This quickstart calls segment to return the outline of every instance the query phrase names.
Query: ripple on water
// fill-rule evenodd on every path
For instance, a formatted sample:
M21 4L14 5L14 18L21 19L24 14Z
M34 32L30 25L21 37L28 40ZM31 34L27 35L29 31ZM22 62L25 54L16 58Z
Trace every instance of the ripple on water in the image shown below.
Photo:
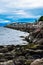
M1 27L0 28L0 45L13 45L11 44L18 45L23 45L24 43L27 44L27 42L22 40L23 39L19 37L22 36L27 36L28 34L28 33L15 30L7 28Z

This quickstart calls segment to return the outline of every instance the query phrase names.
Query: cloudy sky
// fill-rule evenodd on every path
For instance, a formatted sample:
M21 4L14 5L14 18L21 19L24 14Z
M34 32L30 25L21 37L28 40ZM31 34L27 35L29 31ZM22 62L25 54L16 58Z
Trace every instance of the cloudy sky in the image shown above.
M37 18L41 16L42 14L43 16L43 0L0 0L0 20L2 23L4 19L5 22L11 22L9 21L13 19L14 21L14 19L23 18Z

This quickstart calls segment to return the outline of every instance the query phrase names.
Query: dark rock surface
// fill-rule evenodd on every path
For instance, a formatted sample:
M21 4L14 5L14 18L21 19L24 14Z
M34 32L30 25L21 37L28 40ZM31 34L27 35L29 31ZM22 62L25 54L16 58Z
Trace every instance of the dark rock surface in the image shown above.
M4 46L0 46L0 51L1 49L0 56L0 65L2 64L2 65L6 64L7 65L30 65L30 63L39 58L42 58L43 56L43 45L41 44L35 44L31 43L27 45L18 46L20 45L15 46L13 45ZM3 50L2 51L2 49L3 49ZM3 51L4 50L6 51Z
M7 46L0 46L0 50L3 52L0 52L0 65L25 65L30 64L30 63L32 60L33 59L32 56L29 56L31 52L29 49L25 48L27 46L18 46L10 45L12 46L9 45ZM2 51L2 49L3 49L3 50ZM10 50L9 51L9 49L10 49ZM6 51L3 51L4 50Z

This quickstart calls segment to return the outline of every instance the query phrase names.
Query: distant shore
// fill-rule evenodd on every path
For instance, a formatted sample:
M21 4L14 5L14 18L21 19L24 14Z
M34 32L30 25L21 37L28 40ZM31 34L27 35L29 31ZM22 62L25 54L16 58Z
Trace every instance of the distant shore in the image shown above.
M30 32L36 29L34 25L36 23L14 23L10 24L6 26L5 27L14 29L27 32Z

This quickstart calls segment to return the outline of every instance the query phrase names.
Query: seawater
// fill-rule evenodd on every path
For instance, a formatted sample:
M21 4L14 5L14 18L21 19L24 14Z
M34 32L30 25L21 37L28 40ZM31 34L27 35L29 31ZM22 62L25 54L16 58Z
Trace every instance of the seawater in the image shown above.
M19 36L26 36L30 33L24 32L23 32L16 30L11 29L3 27L0 27L0 45L23 45L27 44L27 42L22 40L24 39Z

